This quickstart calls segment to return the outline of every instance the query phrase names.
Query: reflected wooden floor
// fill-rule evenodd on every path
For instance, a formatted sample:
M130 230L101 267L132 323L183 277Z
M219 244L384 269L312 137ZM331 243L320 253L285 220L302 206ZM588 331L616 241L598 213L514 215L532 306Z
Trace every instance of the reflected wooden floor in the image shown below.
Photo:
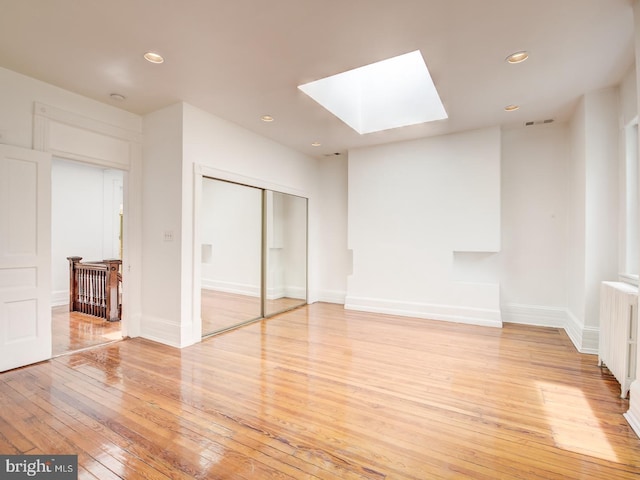
M52 308L52 354L54 356L106 343L123 338L121 337L121 322L109 322L99 318L77 312L68 312L68 306L58 306Z
M226 329L253 319L260 318L261 314L260 298L251 296L217 291L209 289L202 289L201 302L202 334L205 335ZM267 313L284 311L304 303L305 300L283 297L278 299L268 300L266 304Z
M0 453L79 454L80 479L382 479L406 480L445 479L636 479L640 477L640 442L622 417L629 401L618 399L619 387L611 375L596 366L596 357L577 353L562 330L506 324L502 330L348 311L337 305L314 304L209 339L181 350L140 339L132 339L62 357L36 365L0 374Z

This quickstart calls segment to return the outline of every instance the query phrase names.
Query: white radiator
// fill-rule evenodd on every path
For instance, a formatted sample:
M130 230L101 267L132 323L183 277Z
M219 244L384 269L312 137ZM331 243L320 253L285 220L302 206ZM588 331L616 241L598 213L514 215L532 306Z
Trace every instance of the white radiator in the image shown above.
M621 398L626 398L631 382L635 379L636 365L637 329L638 288L629 284L618 282L602 282L600 293L600 321L598 366L606 365L621 385Z

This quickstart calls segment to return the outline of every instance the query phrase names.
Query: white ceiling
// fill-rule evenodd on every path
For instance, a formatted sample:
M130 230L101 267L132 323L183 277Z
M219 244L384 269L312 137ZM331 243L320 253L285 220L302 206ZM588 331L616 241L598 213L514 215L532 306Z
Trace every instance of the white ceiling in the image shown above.
M581 94L618 83L633 62L634 42L632 0L85 0L0 0L0 66L4 67L141 115L182 100L309 155L324 155L359 147L495 125L522 125L525 121L551 119L567 120ZM360 136L296 88L301 84L418 49L422 52L450 119ZM528 49L531 58L518 66L503 61L508 54ZM141 58L149 49L163 54L166 63L154 66ZM520 111L506 113L504 105L521 104ZM125 101L111 101L109 94L115 92L125 95ZM276 119L268 124L259 120L264 113ZM313 141L322 142L321 147L311 147Z

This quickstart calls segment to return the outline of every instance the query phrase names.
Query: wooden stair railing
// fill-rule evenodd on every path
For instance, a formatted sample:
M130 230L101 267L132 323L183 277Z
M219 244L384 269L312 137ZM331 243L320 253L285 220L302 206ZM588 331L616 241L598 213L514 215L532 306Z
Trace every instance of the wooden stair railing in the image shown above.
M69 311L75 311L103 318L109 321L119 321L121 317L120 286L122 279L120 271L121 260L115 259L104 260L100 262L89 262L81 263L82 257L73 256L68 258L70 271L70 288Z

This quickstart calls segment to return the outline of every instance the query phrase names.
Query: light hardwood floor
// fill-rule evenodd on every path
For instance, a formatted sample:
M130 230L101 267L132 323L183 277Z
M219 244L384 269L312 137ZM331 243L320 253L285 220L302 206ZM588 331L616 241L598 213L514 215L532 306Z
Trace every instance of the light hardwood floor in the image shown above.
M227 329L254 319L260 318L261 314L260 298L251 296L217 291L209 289L201 289L201 306L202 332L203 336L216 332ZM293 308L305 302L303 300L286 297L268 300L265 306L268 316L270 312L278 312Z
M596 366L596 356L578 354L562 330L505 324L503 330L348 311L337 305L314 304L208 339L199 344L179 350L141 339L127 340L0 374L0 453L78 453L81 478L98 479L390 479L640 479L640 441L622 418L629 401L618 399L619 387L611 375Z
M107 343L121 338L121 322L109 322L101 318L83 314L78 312L69 312L68 306L57 306L52 308L52 354L55 356L69 352Z

